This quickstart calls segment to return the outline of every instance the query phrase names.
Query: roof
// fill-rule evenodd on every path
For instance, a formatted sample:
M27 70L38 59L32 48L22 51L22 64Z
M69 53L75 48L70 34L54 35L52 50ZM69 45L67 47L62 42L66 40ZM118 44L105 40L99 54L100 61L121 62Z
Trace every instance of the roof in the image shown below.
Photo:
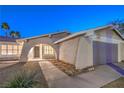
M110 27L112 27L119 36L123 39L124 39L124 38L120 32L115 28L114 29L112 25L106 25L108 26L104 26L91 29L78 32L70 35L66 37L54 42L54 44L57 44L63 42L67 40L78 36L85 35L86 33L93 32L97 30L104 29Z
M0 36L0 43L1 41L4 42L16 42L16 39L14 38L2 36Z
M36 36L27 38L19 39L17 40L26 40L38 38L43 37L50 37L54 35L65 33L70 34L69 32L65 31L61 32L60 32L48 34Z

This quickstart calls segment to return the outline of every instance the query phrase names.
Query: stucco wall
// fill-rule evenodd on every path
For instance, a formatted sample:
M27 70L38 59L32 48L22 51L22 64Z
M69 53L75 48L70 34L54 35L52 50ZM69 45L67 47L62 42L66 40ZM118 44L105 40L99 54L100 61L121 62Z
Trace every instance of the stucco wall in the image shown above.
M79 37L76 38L72 39L71 39L60 44L60 54L59 59L63 61L71 64L75 64L76 59L75 61L75 59L77 54L76 53L79 39Z
M99 37L105 37L113 39L121 40L120 36L118 36L116 32L111 28L105 28L107 29L102 29L99 31L95 31L96 35Z
M28 60L30 60L34 58L34 47L32 48L31 49L29 52L28 56Z
M76 63L75 65L77 69L82 69L93 65L93 55L92 42L89 38L85 38L82 36L79 41L79 45L77 54Z
M120 43L120 61L124 60L124 43Z
M24 42L23 46L22 51L19 62L26 62L28 59L28 55L31 48L38 44L46 44L51 45L54 49L56 53L56 58L58 61L59 55L59 45L55 45L52 43L64 37L70 35L67 33L59 33L61 34L57 34L50 36L43 36L35 38L25 39L21 41L25 41Z

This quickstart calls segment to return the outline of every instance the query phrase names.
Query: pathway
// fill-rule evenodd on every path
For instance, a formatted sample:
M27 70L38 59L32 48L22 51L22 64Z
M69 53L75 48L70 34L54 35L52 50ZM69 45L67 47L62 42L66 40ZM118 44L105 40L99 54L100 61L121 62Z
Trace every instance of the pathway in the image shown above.
M46 79L48 83L49 88L50 87L57 88L94 88L103 87L101 86L108 84L106 83L110 83L110 82L115 80L119 78L121 75L115 71L110 67L106 65L99 66L94 70L96 71L86 72L88 73L83 73L74 77L70 77L63 72L61 71L52 64L51 62L47 61L43 61L39 62L41 68Z

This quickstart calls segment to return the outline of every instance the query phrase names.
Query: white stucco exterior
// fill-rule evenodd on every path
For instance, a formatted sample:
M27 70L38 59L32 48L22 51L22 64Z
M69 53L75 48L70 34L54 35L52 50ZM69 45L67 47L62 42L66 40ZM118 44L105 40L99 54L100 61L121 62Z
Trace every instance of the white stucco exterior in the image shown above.
M92 61L93 57L93 53L92 49L93 51L92 46L92 40L88 38L86 38L82 36L81 38L80 36L80 39L78 47L77 56L75 61L75 65L77 69L80 69L92 66L93 64L93 59Z
M81 69L89 67L94 65L93 62L93 42L96 41L107 43L114 44L118 45L117 46L118 55L117 58L118 62L122 62L120 61L124 60L124 42L120 35L112 28L110 27L105 27L107 28L98 29L90 32L84 33L83 32L79 34L76 34L72 36L69 36L63 39L58 41L57 44L61 45L60 46L59 59L65 62L75 65L76 69Z
M100 48L100 50L104 49L100 53L103 54L104 51L105 50L107 50L105 45L112 45L114 46L110 49L113 51L112 48L116 50L118 50L114 52L116 53L112 52L110 53L117 54L117 62L120 62L124 60L124 39L122 35L115 29L111 26L106 26L104 27L100 27L93 29L85 31L75 33L70 35L70 33L64 32L57 33L44 35L40 36L23 39L17 40L18 44L20 44L23 46L20 57L19 62L26 62L31 60L34 59L34 52L33 48L36 46L39 46L40 48L40 55L39 59L42 59L43 51L42 45L48 45L52 47L54 49L56 58L54 59L59 60L60 60L67 63L72 64L77 68L75 69L81 69L96 65L94 64L94 58L98 56L98 55L94 57L94 52L94 51L97 47L94 49L94 44L101 45L99 50ZM116 57L115 55L111 57L115 58ZM104 55L102 55L99 58L102 59L101 57ZM96 60L95 62L97 62L100 60ZM96 54L99 53L97 50ZM107 60L107 57L104 56ZM104 46L105 47L101 47L102 46ZM107 53L107 51L106 51L106 55ZM47 61L47 58L46 59Z
M59 54L60 52L59 59L60 60L66 62L67 62L74 65L75 63L75 59L77 55L77 51L78 45L77 47L79 40L80 37L78 37L73 39L72 39L68 41L64 41L66 42L60 44L60 49Z

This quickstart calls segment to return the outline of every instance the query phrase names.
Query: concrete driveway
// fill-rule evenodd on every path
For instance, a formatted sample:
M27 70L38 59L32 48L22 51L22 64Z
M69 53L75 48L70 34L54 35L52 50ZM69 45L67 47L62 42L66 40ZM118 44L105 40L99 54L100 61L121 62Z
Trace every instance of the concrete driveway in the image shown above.
M86 73L83 73L74 77L70 77L63 72L61 71L49 62L47 61L43 61L39 62L39 63L43 72L48 83L49 87L60 88L96 88L101 87L106 84L119 78L120 77L122 76L110 67L106 65L102 65L95 68L95 71L90 72Z

